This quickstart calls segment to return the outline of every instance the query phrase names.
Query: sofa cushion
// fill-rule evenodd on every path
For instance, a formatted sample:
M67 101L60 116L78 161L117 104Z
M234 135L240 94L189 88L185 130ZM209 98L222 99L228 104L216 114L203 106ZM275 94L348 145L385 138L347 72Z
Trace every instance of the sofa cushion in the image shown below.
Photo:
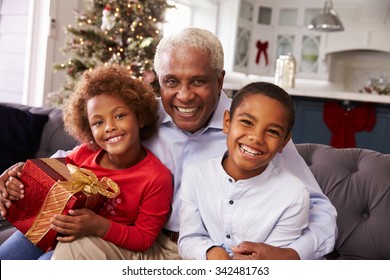
M328 197L337 210L338 237L336 241L335 250L328 258L345 259L390 259L390 244L388 240L390 235L390 155L366 149L351 148L347 149L337 149L329 146L317 144L297 144L297 150L307 163L325 195Z
M25 111L27 111L33 114L46 115L48 116L48 120L43 129L40 141L40 145L33 158L39 158L50 157L54 154L59 150L66 150L64 151L72 150L75 146L79 145L79 142L71 136L64 130L64 126L62 118L62 112L61 108L35 107L21 104L11 103L0 103L0 104Z
M0 149L0 173L16 162L23 161L34 156L39 146L42 132L45 125L48 119L48 115L38 114L34 114L30 112L7 106L0 104L0 122L1 126L0 135L1 142Z

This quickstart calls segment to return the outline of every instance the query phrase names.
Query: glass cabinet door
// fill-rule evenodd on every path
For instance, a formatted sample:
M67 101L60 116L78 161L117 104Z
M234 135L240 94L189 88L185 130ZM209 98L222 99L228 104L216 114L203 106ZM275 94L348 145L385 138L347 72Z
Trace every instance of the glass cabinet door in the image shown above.
M260 6L259 8L258 15L257 24L270 26L271 25L272 13L272 8L270 7Z
M240 4L239 18L248 22L252 22L253 12L254 7L252 2L246 1L247 0L242 0Z
M281 8L279 13L278 26L285 27L296 27L297 25L298 9L296 8Z
M318 71L318 65L320 41L321 36L314 36L304 35L302 38L301 49L300 66L299 68L301 73L317 73Z
M280 55L284 55L289 53L293 54L294 52L294 46L295 36L293 35L278 35L277 38L276 57L277 59Z
M248 57L250 45L251 35L251 31L247 29L242 27L238 27L236 42L234 60L234 67L237 67L246 69L248 66Z

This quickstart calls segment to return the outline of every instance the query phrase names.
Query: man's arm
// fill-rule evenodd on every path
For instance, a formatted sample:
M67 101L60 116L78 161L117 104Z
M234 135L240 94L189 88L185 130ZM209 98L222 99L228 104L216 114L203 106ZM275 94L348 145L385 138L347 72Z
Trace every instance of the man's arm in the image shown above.
M320 259L325 255L331 252L334 247L337 235L337 230L336 221L337 213L335 208L331 203L328 198L324 195L309 168L296 149L294 144L291 139L281 154L277 158L279 165L288 170L301 179L307 187L309 192L310 198L309 225L304 231L301 237L292 243L289 248L294 249L299 255L301 259Z
M244 242L235 247L232 247L232 250L234 253L233 259L238 260L299 260L300 258L297 252L290 248L280 248L276 247L263 243L259 243L244 241Z
M0 212L3 217L5 217L7 212L7 208L11 206L12 201L18 200L22 198L24 192L23 188L23 184L17 179L20 175L24 163L18 163L5 170L0 176L0 194L1 192L0 201Z

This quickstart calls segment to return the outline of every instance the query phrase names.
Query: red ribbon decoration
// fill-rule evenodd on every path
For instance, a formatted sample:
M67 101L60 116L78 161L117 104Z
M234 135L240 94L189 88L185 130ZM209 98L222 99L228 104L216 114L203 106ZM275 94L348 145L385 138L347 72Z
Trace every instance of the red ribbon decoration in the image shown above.
M331 101L324 104L324 108L323 115L325 123L332 133L331 141L330 145L336 148L352 148L356 146L354 133L364 130L371 131L375 124L376 120L375 107L370 103L362 103L353 108L344 108L339 103Z
M258 49L258 50L256 58L256 64L259 64L260 60L261 53L264 53L265 61L265 65L267 65L269 64L267 51L268 47L268 41L262 43L259 39L256 44L256 46Z

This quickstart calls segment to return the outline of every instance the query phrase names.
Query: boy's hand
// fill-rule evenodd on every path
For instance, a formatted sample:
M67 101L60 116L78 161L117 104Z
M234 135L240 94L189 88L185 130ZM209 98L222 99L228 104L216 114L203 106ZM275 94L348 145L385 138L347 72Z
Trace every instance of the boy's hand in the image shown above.
M102 237L106 234L110 226L110 221L89 209L83 208L84 209L69 210L69 215L64 215L58 214L54 215L51 221L51 229L52 229L65 236L61 236L57 237L57 240L63 242L70 242L82 236L93 235L97 236Z
M231 259L229 255L226 250L221 247L212 247L207 251L206 256L207 260L229 260Z

